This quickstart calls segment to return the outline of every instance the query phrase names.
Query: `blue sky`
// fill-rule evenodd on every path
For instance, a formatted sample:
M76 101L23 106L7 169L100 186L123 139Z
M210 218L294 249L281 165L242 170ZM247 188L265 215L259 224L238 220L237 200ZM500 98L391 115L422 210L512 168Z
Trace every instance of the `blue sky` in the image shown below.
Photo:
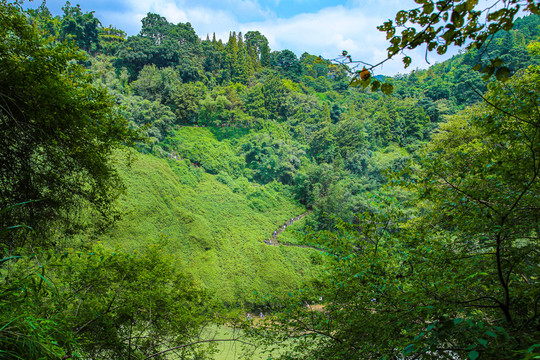
M131 0L72 0L71 5L80 4L83 11L95 11L95 15L105 26L111 24L125 31L130 35L136 35L140 29L140 20L149 12L159 13L173 23L190 22L200 37L205 38L215 32L217 37L226 40L230 31L243 32L258 30L268 38L272 50L290 49L299 56L304 52L329 58L335 58L345 49L355 59L374 64L385 58L388 44L385 39L385 35L377 30L376 26L391 18L401 9L410 9L417 6L413 0L344 0L338 1L318 0ZM405 72L400 59L387 62L376 70L376 74L392 75ZM408 53L413 59L412 65L408 70L430 66L424 62L424 52L419 50ZM61 14L65 0L47 0L46 5L56 15ZM41 4L41 0L25 1L25 7L36 7ZM428 57L431 63L445 59L433 54Z

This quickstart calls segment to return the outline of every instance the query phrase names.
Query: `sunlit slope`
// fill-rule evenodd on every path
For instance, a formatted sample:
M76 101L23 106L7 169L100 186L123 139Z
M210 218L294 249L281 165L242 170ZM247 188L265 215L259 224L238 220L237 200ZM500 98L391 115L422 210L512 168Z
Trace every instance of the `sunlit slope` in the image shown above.
M134 154L135 160L131 167L120 166L121 175L127 186L127 192L118 203L124 216L105 237L109 244L134 249L148 241L155 241L163 236L168 240L168 247L178 260L178 264L190 272L225 301L255 301L254 292L263 293L276 290L285 292L296 286L304 276L314 276L315 268L311 260L316 261L316 252L309 249L269 246L263 242L278 226L293 216L306 211L303 207L287 199L283 189L271 184L264 186L251 185L235 192L228 186L217 180L217 176L208 174L186 161L162 159L150 155Z

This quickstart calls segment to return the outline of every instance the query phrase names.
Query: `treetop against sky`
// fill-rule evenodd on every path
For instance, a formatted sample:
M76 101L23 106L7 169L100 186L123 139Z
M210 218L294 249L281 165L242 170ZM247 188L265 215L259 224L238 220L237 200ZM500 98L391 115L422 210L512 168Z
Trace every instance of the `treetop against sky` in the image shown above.
M125 31L130 35L136 35L141 29L141 19L149 12L160 14L173 23L190 22L197 33L203 39L215 32L217 38L227 42L230 31L245 32L252 30L258 30L268 38L272 50L290 49L299 56L304 52L329 58L336 58L346 49L354 59L374 64L386 57L388 44L383 33L377 30L377 26L390 19L401 9L409 9L419 6L412 0L293 0L288 1L274 0L208 0L204 1L192 0L71 0L72 5L80 4L83 11L95 11L95 15L105 26L112 25ZM405 72L400 58L387 62L377 70L378 74L391 75ZM423 50L418 49L407 54L414 59L410 69L427 67ZM49 0L45 3L54 15L61 15L65 0ZM25 7L36 7L41 4L41 0L25 0ZM429 60L432 64L445 58L430 54Z

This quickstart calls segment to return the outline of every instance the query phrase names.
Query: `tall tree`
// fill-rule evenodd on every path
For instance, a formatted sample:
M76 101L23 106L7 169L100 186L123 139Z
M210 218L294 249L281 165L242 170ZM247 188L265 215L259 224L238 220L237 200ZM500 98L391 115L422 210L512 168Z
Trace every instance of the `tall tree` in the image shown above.
M188 62L191 68L194 61L200 57L200 40L193 29L190 23L179 23L175 25L168 22L166 18L154 13L148 13L146 17L142 19L142 27L140 33L136 36L132 36L125 42L119 48L115 65L118 68L126 67L130 73L132 77L136 77L145 65L153 64L159 68L166 67L173 67ZM195 69L200 66L199 62L195 62Z
M286 50L274 52L271 55L271 62L274 67L279 70L282 75L292 80L297 81L302 74L302 68L300 63L296 55L290 50L286 49Z
M0 6L0 69L0 104L0 130L3 135L0 144L0 209L5 209L23 203L1 217L0 228L23 225L40 234L54 222L73 216L81 203L87 203L104 215L110 212L111 202L123 188L110 159L113 150L130 141L134 134L127 127L126 121L116 112L114 100L104 88L93 85L93 78L76 62L86 59L72 44L51 43L50 39L43 38L38 30L27 23L26 17L16 5L1 1ZM11 232L5 243L12 245L21 245Z
M248 53L246 46L244 42L242 33L241 32L238 34L237 47L238 48L237 55L237 59L233 67L233 81L244 83L249 75L253 72L253 68L251 62L249 58Z
M60 26L60 39L73 40L76 45L82 49L90 52L99 50L100 46L99 37L99 28L101 24L98 19L94 17L94 12L83 13L79 5L73 7L68 0L62 9L64 12Z
M245 39L250 56L254 59L254 64L257 64L257 66L270 66L270 51L267 38L258 31L248 31L245 36Z

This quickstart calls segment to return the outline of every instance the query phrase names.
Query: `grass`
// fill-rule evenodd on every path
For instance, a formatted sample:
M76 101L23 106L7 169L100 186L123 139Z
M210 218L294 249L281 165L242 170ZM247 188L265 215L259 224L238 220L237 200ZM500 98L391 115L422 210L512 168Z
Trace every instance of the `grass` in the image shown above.
M281 354L288 350L287 341L280 344L279 348L273 347L270 353L263 348L259 347L255 344L246 344L236 341L219 341L215 343L215 354L213 354L212 359L217 360L246 360L270 360L277 354ZM220 339L235 339L244 340L242 330L232 328L225 326L221 326L217 327L212 327L206 330L207 331L203 336L207 338Z
M256 293L283 294L298 287L307 278L316 277L320 269L313 250L282 246L278 247L265 245L264 240L281 224L291 217L306 211L300 204L289 200L286 187L275 183L262 186L251 185L245 178L234 179L236 187L218 180L218 176L209 174L182 161L163 159L150 155L134 154L136 160L131 168L120 166L120 172L128 188L118 205L124 215L111 230L100 239L111 246L117 246L130 250L135 250L145 243L163 237L168 240L168 249L175 259L179 267L190 273L205 287L212 291L226 303L242 302L246 305L257 302Z
M270 358L254 345L252 346L234 341L227 342L223 341L221 342L216 342L216 353L213 355L213 359L218 360L235 360L242 359L265 360ZM216 339L242 339L242 331L224 326L221 326L210 329L208 336L209 335Z

